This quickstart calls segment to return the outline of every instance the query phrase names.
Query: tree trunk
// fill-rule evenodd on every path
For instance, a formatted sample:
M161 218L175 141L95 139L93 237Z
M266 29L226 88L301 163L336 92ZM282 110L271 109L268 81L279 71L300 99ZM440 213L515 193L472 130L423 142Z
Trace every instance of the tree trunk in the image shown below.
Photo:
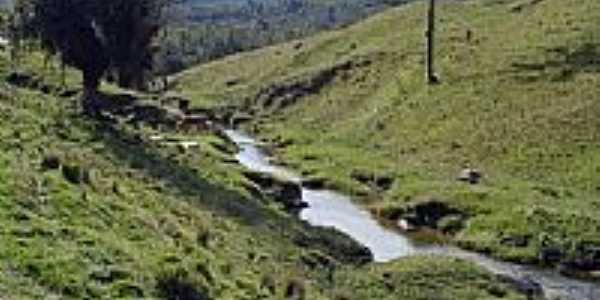
M96 116L99 112L99 100L98 89L100 85L100 76L98 76L97 72L86 70L88 71L83 71L84 82L83 83L84 89L82 99L82 105L84 113L91 116Z
M435 47L434 41L435 35L435 0L429 0L429 4L426 21L426 27L427 27L425 35L426 37L426 70L425 74L427 83L430 84L435 84L439 83L439 79L435 73L434 55Z
M63 61L65 60L61 58L60 72L61 80L61 86L62 88L66 88L66 63Z
M128 65L126 66L122 66L118 68L118 85L121 87L140 90L144 90L144 83L145 85L143 74L144 70L140 66L132 65Z
M162 76L162 92L165 93L168 91L169 87L169 83L168 74L167 76L166 73Z
M134 78L133 72L126 66L123 66L119 68L117 73L118 73L117 77L119 86L125 88L133 88L133 84Z

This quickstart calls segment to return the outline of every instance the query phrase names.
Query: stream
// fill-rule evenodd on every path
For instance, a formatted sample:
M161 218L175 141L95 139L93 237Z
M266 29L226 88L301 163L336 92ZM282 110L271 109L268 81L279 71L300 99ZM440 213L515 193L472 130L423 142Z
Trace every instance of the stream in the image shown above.
M368 248L372 252L375 263L383 263L409 256L422 255L436 255L459 258L475 263L480 266L495 274L502 275L522 281L538 283L543 288L545 296L549 299L580 300L600 300L600 284L568 278L555 271L534 267L499 261L480 254L459 249L455 247L423 244L415 242L408 237L381 225L370 213L351 201L350 197L331 190L317 190L302 188L302 200L308 204L308 208L303 209L300 214L300 218L313 226L332 227L344 233ZM261 148L262 144L251 137L239 131L229 130L225 133L240 148L240 152L236 155L237 160L248 169L259 172L272 174L285 179L300 183L303 178L291 170L272 164L270 158Z

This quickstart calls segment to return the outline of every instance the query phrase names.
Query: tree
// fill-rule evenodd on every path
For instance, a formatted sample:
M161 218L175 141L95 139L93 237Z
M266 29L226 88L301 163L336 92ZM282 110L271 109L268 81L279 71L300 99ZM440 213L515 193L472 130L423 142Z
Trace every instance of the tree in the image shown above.
M88 112L94 112L96 105L96 95L103 76L109 73L115 75L121 87L143 89L147 73L152 67L152 57L155 50L153 39L163 24L162 11L170 0L117 0L103 1L81 0L31 0L33 4L33 16L31 21L37 29L37 34L41 41L43 48L53 54L58 54L65 63L82 71L84 92L84 108Z

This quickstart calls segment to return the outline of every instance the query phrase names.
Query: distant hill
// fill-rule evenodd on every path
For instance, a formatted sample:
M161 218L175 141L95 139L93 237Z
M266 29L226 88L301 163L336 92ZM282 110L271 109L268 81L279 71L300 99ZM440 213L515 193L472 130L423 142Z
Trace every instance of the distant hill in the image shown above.
M159 68L162 72L171 73L197 63L205 62L231 54L308 36L322 30L342 27L355 22L387 8L408 2L411 0L330 0L326 1L306 0L228 0L224 1L208 0L188 0L172 8L170 15L171 25L169 33L164 35L163 50L159 58Z

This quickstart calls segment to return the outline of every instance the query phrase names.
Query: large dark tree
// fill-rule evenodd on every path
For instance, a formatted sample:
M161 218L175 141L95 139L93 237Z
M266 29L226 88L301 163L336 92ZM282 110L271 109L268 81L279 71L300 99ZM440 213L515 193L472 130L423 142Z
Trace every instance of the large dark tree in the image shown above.
M82 71L84 84L84 103L86 108L94 108L95 96L103 76L110 74L112 78L116 78L120 86L130 88L143 88L146 75L151 68L154 49L152 42L162 23L161 13L168 0L32 0L33 6L32 20L36 25L43 47L52 53L60 55L65 63Z

